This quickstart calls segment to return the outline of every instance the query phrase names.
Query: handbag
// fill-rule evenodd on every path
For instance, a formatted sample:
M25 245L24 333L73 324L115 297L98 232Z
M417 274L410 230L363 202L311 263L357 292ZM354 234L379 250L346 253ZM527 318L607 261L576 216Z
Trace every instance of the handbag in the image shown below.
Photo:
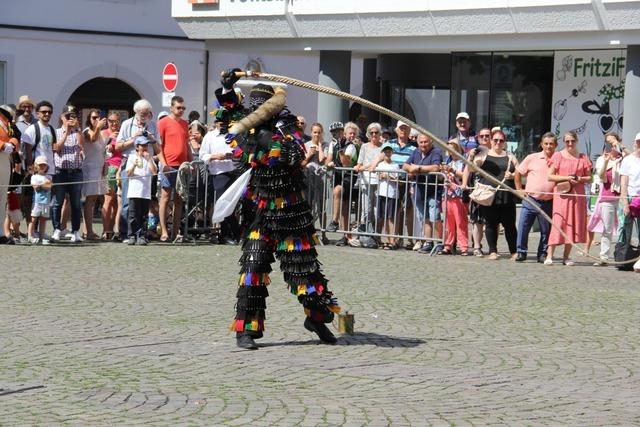
M469 196L470 199L479 205L484 206L492 206L498 188L487 184L477 183ZM506 172L510 169L511 160L510 156L508 160L507 168L505 172L505 177L501 180L501 184L505 182L506 176Z
M573 187L570 181L564 181L556 183L556 192L560 194L565 194L570 193ZM576 170L574 174L574 176L578 174L577 173L578 166L576 166ZM562 155L561 158L562 160ZM578 164L579 166L579 161Z
M633 260L639 256L640 256L640 247L631 245L631 237L635 220L631 214L625 216L624 223L614 250L614 258L616 262L624 262L629 260ZM629 262L622 264L616 266L620 270L630 271L633 270L633 262Z

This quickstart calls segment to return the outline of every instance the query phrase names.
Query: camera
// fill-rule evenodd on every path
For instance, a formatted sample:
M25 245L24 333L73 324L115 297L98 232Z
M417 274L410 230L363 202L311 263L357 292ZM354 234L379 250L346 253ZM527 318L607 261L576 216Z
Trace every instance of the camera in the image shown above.
M148 130L145 129L143 130L141 135L148 138L149 134Z

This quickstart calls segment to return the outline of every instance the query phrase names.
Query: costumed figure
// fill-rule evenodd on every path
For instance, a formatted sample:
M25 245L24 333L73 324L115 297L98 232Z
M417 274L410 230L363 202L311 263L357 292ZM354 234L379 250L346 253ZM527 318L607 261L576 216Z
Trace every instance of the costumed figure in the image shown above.
M303 198L306 186L302 162L305 157L305 147L302 133L296 127L297 117L284 107L284 90L276 88L277 96L271 86L259 84L252 88L249 97L249 121L262 113L266 115L251 123L253 128L247 132L235 132L236 126L230 128L225 140L234 148L234 158L251 169L249 182L241 200L242 249L243 253L239 261L241 268L237 292L236 315L231 329L236 332L237 346L247 349L258 349L254 340L263 336L266 304L272 262L278 259L287 286L303 306L306 317L304 323L306 329L317 334L322 342L334 344L337 339L326 326L340 310L336 299L327 287L327 280L322 272L315 247L318 242L309 203ZM243 109L238 95L233 89L239 68L223 72L222 87L215 92L220 104L231 116ZM280 106L273 108L279 98L282 102Z

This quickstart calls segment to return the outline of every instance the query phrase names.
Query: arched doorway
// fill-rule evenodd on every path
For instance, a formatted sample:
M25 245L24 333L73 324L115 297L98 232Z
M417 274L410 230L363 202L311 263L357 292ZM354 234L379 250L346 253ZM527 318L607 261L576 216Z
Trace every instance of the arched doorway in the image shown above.
M87 81L81 85L72 93L67 102L75 106L82 118L82 124L85 124L88 113L91 108L96 108L100 110L104 116L114 111L120 112L122 121L134 114L132 108L135 101L141 98L137 91L120 79L99 77Z

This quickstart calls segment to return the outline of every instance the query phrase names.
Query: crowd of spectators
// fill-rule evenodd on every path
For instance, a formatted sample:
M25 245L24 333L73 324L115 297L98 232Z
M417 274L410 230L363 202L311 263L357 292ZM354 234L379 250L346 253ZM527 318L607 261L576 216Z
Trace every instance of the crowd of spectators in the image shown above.
M392 131L361 116L356 122L328 124L330 140L325 142L325 127L320 123L311 123L309 136L305 117L298 117L298 129L305 141L308 184L307 196L319 225L322 242L329 243L326 232L342 232L336 245L378 247L388 250L403 248L425 253L456 254L499 260L498 239L503 232L511 259L519 263L528 259L528 233L537 221L541 236L534 259L546 265L554 264L554 248L563 246L561 261L564 265L574 265L570 255L574 242L592 246L595 232L601 234L598 266L609 263L618 229L640 221L637 209L640 202L640 133L632 147L625 148L617 133L605 134L603 151L594 164L578 148L578 135L571 131L560 136L561 148L555 133L545 133L540 139L540 150L520 161L506 149L506 136L499 128L472 130L470 116L462 111L455 118L456 131L447 141L451 152L439 149L428 135L419 134L400 120ZM212 206L238 175L230 148L219 134L220 122L207 126L200 122L198 113L192 112L187 122L183 117L187 108L181 96L172 97L170 111L160 113L155 120L150 103L141 99L133 105L134 115L123 122L117 112L106 116L98 109L89 109L84 125L75 106L65 105L58 119L53 121L54 106L48 101L35 102L23 95L16 105L0 106L0 180L3 229L0 234L0 243L28 242L45 244L67 238L76 243L86 240L120 241L144 246L151 237L163 242L179 242L186 217L179 181L181 166L199 159L209 188L205 216L210 218ZM508 191L497 191L489 206L470 201L470 190L478 183L496 187L492 181L468 168L452 151L457 152L492 177L530 197L523 204L517 226L516 206L520 200ZM217 243L236 244L240 236L237 218L230 215L210 238ZM599 196L593 210L588 209L588 193L595 179ZM94 232L96 206L101 206L102 233ZM552 218L553 226L540 214L539 208ZM51 235L45 232L48 217L52 225ZM27 225L26 234L20 229L22 221Z

